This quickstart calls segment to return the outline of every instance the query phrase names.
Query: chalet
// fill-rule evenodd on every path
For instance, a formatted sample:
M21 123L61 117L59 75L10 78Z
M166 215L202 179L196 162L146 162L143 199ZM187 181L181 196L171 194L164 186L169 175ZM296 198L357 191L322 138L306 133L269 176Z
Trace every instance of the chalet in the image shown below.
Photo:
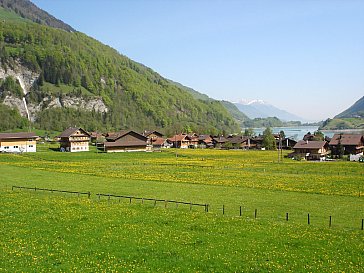
M190 139L189 146L189 148L196 148L198 147L199 137L196 133L191 133L193 134L188 134L188 138Z
M363 154L364 146L364 136L359 134L335 134L329 143L330 147L331 150L333 155L348 154L356 155L357 154Z
M147 137L133 131L129 130L122 130L122 131L106 135L106 141L104 144L104 150L107 152L125 152L144 151L148 151Z
M189 148L190 144L190 140L191 140L187 134L179 134L177 135L172 136L174 137L168 138L168 140L171 144L172 143L174 148Z
M220 136L218 137L214 137L212 141L215 148L223 148L224 144L228 141L224 136Z
M81 128L76 128L70 127L64 131L58 136L60 145L60 151L74 152L78 152L89 151L90 134L83 129Z
M238 149L247 149L251 148L251 143L250 138L241 136L229 136L227 139L227 141L231 143L233 148Z
M329 146L327 142L325 141L309 141L299 140L293 148L294 152L289 156L299 156L308 160L320 160L324 159L329 152Z
M293 148L297 143L298 142L293 139L289 138L285 138L281 140L281 148L286 150L290 150L293 149ZM279 141L280 140L276 141L276 145L278 149L280 147L279 145Z
M199 135L198 139L198 143L199 147L204 148L209 148L213 147L213 139L211 135Z
M20 132L16 133L0 133L0 152L18 153L27 152L36 152L36 139L39 137L34 134L35 133L27 132Z
M161 133L157 131L145 131L141 134L146 137L147 137L149 145L150 144L152 144L155 140L159 138L163 138L164 135Z

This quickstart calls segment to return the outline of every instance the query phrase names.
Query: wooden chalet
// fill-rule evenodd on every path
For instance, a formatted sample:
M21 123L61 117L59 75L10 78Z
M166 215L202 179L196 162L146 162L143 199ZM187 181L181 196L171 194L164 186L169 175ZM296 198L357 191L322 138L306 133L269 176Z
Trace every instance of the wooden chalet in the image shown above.
M107 152L125 152L144 151L148 151L147 137L133 131L129 130L124 130L119 132L108 134L106 137L106 141L104 144L104 150Z
M341 153L348 155L350 154L354 155L358 154L362 154L364 149L364 136L359 134L334 134L334 135L329 143L329 145L333 155L338 155Z
M36 139L39 137L34 134L36 133L28 132L19 132L17 133L0 133L0 152L16 153L29 152L36 152Z
M217 136L219 137L214 137L212 141L215 148L219 148L219 149L223 148L224 144L228 141L224 136Z
M213 143L213 137L210 135L199 135L198 139L198 143L199 147L204 148L210 148L214 146Z
M191 140L187 134L177 134L179 135L175 135L170 138L168 138L168 142L172 144L174 148L182 148L184 149L189 148L190 144L190 140Z
M157 131L145 131L141 134L146 137L147 137L149 145L150 144L153 144L151 143L155 141L155 140L159 138L163 138L164 135L161 133Z
M329 144L325 141L311 141L299 140L293 148L294 152L290 154L290 157L299 156L308 160L323 160L329 153Z
M238 149L249 149L252 147L251 144L251 140L249 137L239 136L229 136L227 139L227 141L231 143L233 148Z
M198 146L199 140L199 136L195 133L191 133L193 134L188 134L188 138L190 139L189 146L189 148L197 148Z
M297 144L297 141L293 139L289 138L285 138L281 140L281 148L286 150L290 150L294 148L293 147ZM277 140L276 143L277 148L279 148L279 140Z
M89 151L89 144L91 136L90 134L83 129L82 128L78 128L70 127L64 131L58 136L60 145L60 151L74 152L78 152Z

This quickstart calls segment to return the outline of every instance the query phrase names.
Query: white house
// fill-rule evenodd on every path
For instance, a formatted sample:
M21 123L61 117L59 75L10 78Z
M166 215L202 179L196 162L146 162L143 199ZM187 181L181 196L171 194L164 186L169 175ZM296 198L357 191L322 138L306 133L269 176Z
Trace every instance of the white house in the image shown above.
M29 132L21 132L17 133L0 133L0 152L16 153L29 152L36 152L36 139L39 137L34 134L35 133Z

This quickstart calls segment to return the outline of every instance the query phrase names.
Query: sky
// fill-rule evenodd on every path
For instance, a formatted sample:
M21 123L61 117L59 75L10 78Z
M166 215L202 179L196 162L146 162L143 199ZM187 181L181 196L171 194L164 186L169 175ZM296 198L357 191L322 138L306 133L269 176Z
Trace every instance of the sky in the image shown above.
M122 54L151 68L162 76L192 88L215 99L234 101L241 99L261 99L277 107L312 121L318 121L333 117L349 107L364 95L364 1L358 0L187 0L31 0L34 4L76 29L114 48Z

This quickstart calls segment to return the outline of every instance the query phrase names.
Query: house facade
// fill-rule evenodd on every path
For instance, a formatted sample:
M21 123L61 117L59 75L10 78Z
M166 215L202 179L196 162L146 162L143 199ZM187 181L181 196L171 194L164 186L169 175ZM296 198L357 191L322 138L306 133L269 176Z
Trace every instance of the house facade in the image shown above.
M174 137L168 138L168 140L171 144L172 143L174 148L180 148L185 149L189 148L191 139L190 138L187 134L180 134L176 135L172 136Z
M26 132L20 132L18 133L0 133L0 152L18 153L27 152L36 152L36 139L39 137L34 134L36 133Z
M329 143L329 145L333 155L337 155L344 154L348 155L350 154L355 155L359 154L363 154L364 146L364 136L359 134L335 134Z
M116 133L110 134L106 136L106 141L104 144L104 151L109 152L130 152L145 151L150 150L150 145L147 144L148 138L140 134L133 131L128 131L124 130L126 131L121 131Z
M70 127L64 131L58 136L60 145L60 151L75 152L80 152L89 151L90 134L81 128L76 128Z
M329 146L327 142L325 141L311 141L299 140L293 148L294 152L290 155L293 156L299 156L308 160L321 160L325 158L329 153Z

